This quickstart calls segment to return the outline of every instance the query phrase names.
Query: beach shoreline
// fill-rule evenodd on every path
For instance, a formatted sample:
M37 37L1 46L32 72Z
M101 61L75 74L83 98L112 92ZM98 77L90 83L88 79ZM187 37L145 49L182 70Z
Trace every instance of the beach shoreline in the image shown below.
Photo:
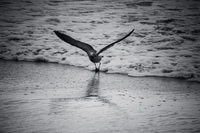
M199 88L200 84L197 82L190 82L180 79L156 77L133 77L117 74L109 74L103 73L95 74L95 72L72 66L49 63L24 62L4 61L0 61L0 106L1 132L20 132L24 133L35 132L78 132L88 133L99 132L122 132L126 133L133 132L197 132L200 130L199 126L200 122L200 107L199 100L200 92Z

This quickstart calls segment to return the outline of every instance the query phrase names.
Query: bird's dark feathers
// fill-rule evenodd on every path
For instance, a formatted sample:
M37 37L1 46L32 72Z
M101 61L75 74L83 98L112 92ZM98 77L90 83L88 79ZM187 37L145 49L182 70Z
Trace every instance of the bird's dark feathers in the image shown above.
M131 33L135 30L133 29L132 31L127 34L127 35L120 39L106 46L100 50L97 54L98 55L102 52L113 46L115 46L113 45L123 40L129 36L131 35Z
M129 36L131 35L131 33L135 30L133 29L132 31L127 34L127 35L120 39L108 45L103 48L97 53L96 52L92 46L86 43L76 40L69 36L62 33L58 31L54 31L54 32L59 38L68 43L79 48L83 50L90 56L94 55L94 54L98 55L102 52L113 46L115 46L113 45L123 40Z
M96 49L95 51L92 46L83 42L76 40L67 35L64 34L58 31L54 31L54 32L59 38L68 43L79 48L83 50L84 50L90 57L91 53L96 53Z

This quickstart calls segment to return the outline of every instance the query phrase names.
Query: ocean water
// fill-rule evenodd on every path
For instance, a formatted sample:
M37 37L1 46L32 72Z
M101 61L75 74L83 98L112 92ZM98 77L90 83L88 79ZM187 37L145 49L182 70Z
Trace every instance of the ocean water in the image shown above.
M90 70L94 70L94 64L90 62L85 52L62 41L52 32L57 29L78 40L92 45L97 51L109 44L122 37L133 29L135 29L134 33L129 37L101 54L103 56L101 70L110 73L119 73L131 76L156 76L169 77L184 78L191 81L200 81L200 25L199 21L200 11L200 2L196 0L167 0L151 0L147 1L129 0L119 1L121 0L100 0L96 1L88 0L41 0L19 0L15 1L11 0L0 0L0 26L1 30L0 35L0 59L5 60L34 61L50 62L73 65L83 67Z

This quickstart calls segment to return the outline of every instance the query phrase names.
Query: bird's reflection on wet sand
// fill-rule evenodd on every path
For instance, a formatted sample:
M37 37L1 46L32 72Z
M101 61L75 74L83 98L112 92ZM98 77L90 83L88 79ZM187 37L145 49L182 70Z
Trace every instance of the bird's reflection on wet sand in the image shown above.
M116 106L116 104L109 101L109 100L102 96L101 95L99 89L100 91L99 85L100 87L100 72L95 72L93 76L88 83L87 88L86 94L86 98L95 98L99 101L104 102L102 103L107 103L107 104Z
M86 97L98 97L99 95L99 89L100 77L100 73L99 72L95 72L95 73L91 79L88 83L87 88L88 89L86 93Z
M117 105L108 100L105 96L101 96L100 90L100 79L101 77L99 72L95 72L93 76L89 79L86 85L87 85L84 95L80 97L66 98L52 98L51 101L51 111L52 113L61 112L60 107L61 104L63 107L63 103L65 103L64 107L65 106L70 108L70 107L72 104L72 102L74 106L76 106L75 104L79 105L83 105L83 107L88 106L97 106L95 105L101 106L99 105L103 106L105 104L109 106L117 107ZM85 102L87 102L89 103L85 105ZM90 104L91 103L93 104Z

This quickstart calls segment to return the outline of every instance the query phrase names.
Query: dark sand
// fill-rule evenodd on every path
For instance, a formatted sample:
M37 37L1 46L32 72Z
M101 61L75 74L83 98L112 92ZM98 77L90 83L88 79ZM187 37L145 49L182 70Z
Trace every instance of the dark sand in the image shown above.
M122 133L145 132L151 133L160 132L187 132L200 132L200 83L193 82L189 82L179 79L151 77L131 77L115 74L110 74L100 73L99 75L87 70L66 65L53 64L47 63L15 62L10 61L0 61L0 133L31 133L35 132L42 133Z

